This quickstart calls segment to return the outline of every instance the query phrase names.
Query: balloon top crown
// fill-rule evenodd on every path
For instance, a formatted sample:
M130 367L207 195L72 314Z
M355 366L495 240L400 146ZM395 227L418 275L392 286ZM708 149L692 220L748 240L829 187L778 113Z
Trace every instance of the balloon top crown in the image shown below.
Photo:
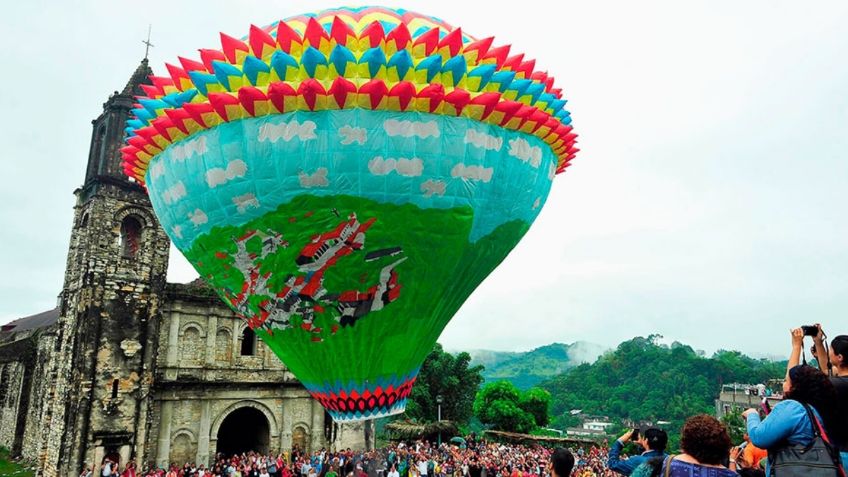
M563 172L577 152L569 114L564 108L566 102L551 76L535 69L535 61L510 51L510 45L496 45L493 37L475 38L437 18L405 10L376 7L330 9L288 18L264 27L251 26L248 35L241 39L221 33L221 49L199 49L199 60L179 57L177 63L165 63L169 76L150 76L151 85L141 85L146 96L139 97L127 123L127 145L121 150L126 175L144 184L150 160L170 146L206 129L245 118L303 111L320 111L358 108L401 112L412 111L449 116L459 116L536 136L546 142L558 158L557 172Z

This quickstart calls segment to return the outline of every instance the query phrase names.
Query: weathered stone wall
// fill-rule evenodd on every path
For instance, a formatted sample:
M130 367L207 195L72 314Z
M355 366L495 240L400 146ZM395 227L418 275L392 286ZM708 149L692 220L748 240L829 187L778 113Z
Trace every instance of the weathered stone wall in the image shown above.
M30 391L29 407L26 427L24 431L22 450L22 456L32 462L38 462L43 458L42 447L48 423L47 410L50 404L43 398L49 395L54 381L50 373L49 363L56 344L56 336L53 328L46 330L39 336Z
M21 390L23 386L24 365L19 362L11 362L0 365L0 393L5 394L0 396L0 417L0 445L10 450L13 446L17 422L21 395Z
M56 385L52 398L51 422L44 468L45 475L78 475L81 464L94 462L108 453L118 452L123 462L145 445L146 402L153 379L153 363L161 292L164 288L169 242L153 216L147 197L139 188L115 184L95 184L77 193L80 201L71 242L60 326L60 342L56 363ZM121 224L128 216L142 224L137 253L129 257L122 243Z

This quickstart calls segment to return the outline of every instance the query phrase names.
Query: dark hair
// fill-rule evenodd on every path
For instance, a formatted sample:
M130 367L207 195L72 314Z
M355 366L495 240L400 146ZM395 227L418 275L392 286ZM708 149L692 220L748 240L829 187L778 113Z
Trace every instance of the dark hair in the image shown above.
M848 365L848 335L839 335L834 338L831 342L831 348L835 355L842 355L844 360L842 365Z
M722 464L728 457L732 442L724 425L715 418L705 414L690 417L685 423L681 433L680 445L684 452L688 454L702 464L713 465Z
M788 374L791 382L791 387L784 397L811 406L819 413L829 437L839 442L843 441L848 435L848 423L841 423L839 415L836 408L837 398L836 390L828 377L818 369L807 365L797 365L789 370Z
M652 450L663 452L665 450L667 445L668 437L666 432L658 428L648 428L643 434L648 443L648 447Z
M567 449L559 447L555 449L551 455L551 463L555 474L559 477L566 477L570 476L575 460L571 452Z

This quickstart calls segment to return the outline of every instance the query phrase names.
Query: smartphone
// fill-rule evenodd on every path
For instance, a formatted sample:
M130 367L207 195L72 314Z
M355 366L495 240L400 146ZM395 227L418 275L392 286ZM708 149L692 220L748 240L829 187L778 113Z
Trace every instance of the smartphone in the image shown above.
M638 439L639 439L640 432L639 428L634 428L632 433L631 436L631 440L634 441Z

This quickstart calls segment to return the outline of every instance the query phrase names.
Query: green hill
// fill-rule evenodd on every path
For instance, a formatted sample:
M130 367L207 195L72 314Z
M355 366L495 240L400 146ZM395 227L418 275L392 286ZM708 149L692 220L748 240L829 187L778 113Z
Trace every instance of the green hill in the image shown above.
M669 346L658 343L658 335L646 338L638 337L623 343L591 364L581 364L540 384L552 394L551 415L553 427L563 428L577 424L577 419L568 412L578 408L586 414L605 415L618 422L622 420L643 421L671 421L667 429L678 430L687 417L700 413L714 414L714 400L718 395L722 383L764 383L771 379L783 377L786 363L752 358L735 351L718 351L711 357L705 357L686 345L675 343Z
M536 385L582 363L592 362L605 351L604 347L590 343L582 342L576 342L571 344L555 343L537 348L527 352L505 352L486 350L476 350L468 352L472 357L472 365L484 365L483 375L486 381L508 380L521 389L526 389Z

